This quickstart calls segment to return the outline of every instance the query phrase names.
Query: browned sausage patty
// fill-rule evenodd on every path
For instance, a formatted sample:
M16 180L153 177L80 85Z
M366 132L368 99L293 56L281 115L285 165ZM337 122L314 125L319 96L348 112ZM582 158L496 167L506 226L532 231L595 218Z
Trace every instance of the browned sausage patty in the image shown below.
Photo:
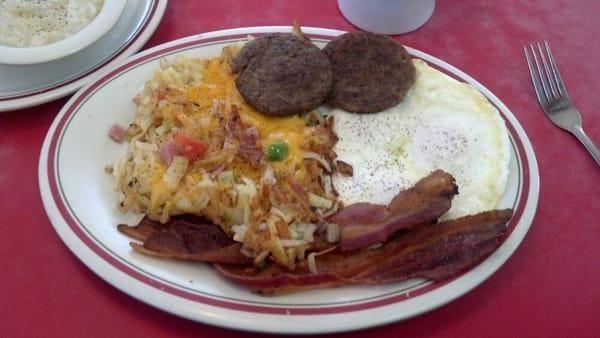
M329 43L323 50L329 59L332 67L333 75L333 85L326 102L351 112L364 113L371 113L378 112L395 105L400 102L415 80L415 69L408 53L401 44L389 37L366 32L354 32L344 34Z
M270 34L256 39L246 44L231 62L232 71L237 74L236 83L237 88L248 104L263 113L275 115L291 115L309 111L318 107L325 99L331 88L332 80L331 67L328 59L320 49L307 40L288 34Z

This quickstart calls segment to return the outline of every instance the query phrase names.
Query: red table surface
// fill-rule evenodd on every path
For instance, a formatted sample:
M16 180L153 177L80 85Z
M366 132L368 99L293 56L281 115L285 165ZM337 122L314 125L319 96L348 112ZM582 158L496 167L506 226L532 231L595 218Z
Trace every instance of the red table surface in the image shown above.
M545 118L536 101L524 60L522 46L532 41L549 40L573 100L582 113L586 132L600 145L600 112L598 108L600 81L600 2L593 0L512 1L439 0L433 18L420 30L397 37L401 42L436 56L463 70L481 82L507 104L525 128L535 149L540 169L541 191L537 214L529 232L519 248L503 267L484 283L466 295L438 309L406 321L346 334L352 337L366 336L387 337L405 336L448 337L516 336L521 337L600 337L600 267L600 169L574 137L556 128ZM44 211L38 187L38 159L43 139L52 121L67 99L62 99L39 107L0 114L0 213L2 222L0 240L0 337L151 337L174 336L239 337L261 335L233 331L188 321L153 308L122 293L96 276L69 251L54 231ZM356 29L340 15L335 1L207 1L179 0L170 2L162 22L145 48L192 34L234 27L262 25L288 25L296 18L302 25L352 30Z

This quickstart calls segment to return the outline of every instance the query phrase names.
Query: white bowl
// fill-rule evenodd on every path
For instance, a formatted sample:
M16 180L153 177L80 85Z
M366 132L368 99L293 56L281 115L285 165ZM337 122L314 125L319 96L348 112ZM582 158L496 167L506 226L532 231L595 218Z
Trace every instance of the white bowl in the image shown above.
M97 16L85 27L80 31L62 40L42 46L30 47L10 47L0 45L0 63L5 64L19 65L36 64L56 60L74 53L88 46L97 40L112 28L118 20L122 13L126 4L126 0L104 0L104 4Z

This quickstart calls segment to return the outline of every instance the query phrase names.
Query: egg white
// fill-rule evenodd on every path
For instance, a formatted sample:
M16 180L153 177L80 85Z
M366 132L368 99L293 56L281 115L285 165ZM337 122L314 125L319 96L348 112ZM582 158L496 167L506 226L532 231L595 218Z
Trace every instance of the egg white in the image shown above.
M453 199L452 207L442 218L449 219L493 209L504 193L509 173L510 144L505 123L494 106L478 91L470 85L458 81L429 66L425 62L415 59L416 81L401 103L382 112L374 114L355 114L334 108L335 131L340 139L334 149L339 159L352 165L354 171L353 178L336 174L333 181L342 201L347 205L359 202L386 204L400 191L410 187L436 169L443 169L455 177L460 193Z

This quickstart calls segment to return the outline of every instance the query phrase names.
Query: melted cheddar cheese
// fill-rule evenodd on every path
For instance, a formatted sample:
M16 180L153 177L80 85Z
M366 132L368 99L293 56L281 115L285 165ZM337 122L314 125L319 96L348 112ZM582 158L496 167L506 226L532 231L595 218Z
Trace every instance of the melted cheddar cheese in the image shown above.
M285 117L281 117L266 115L259 112L246 103L236 87L234 77L226 60L219 58L207 59L202 74L202 85L187 88L186 95L194 105L193 113L199 115L206 114L215 102L222 102L227 106L236 105L243 123L257 128L260 137L259 141L263 149L267 149L270 144L282 141L288 144L288 155L284 161L271 163L276 171L287 170L294 170L302 163L304 152L301 147L307 127L303 118L297 115ZM250 170L242 163L236 163L236 168L244 172Z

